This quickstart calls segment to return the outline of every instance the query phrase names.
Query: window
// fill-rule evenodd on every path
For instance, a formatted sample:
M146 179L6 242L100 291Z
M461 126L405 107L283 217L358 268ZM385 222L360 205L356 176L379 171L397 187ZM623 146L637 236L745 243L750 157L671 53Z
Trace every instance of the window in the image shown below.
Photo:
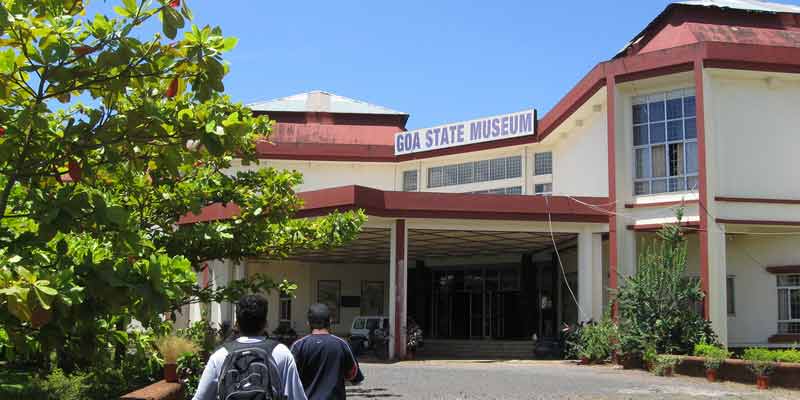
M403 181L402 190L406 192L412 192L418 190L418 175L417 170L412 170L408 171L403 171Z
M522 186L516 186L514 187L502 188L487 190L478 191L470 192L466 192L469 194L487 194L510 195L522 195Z
M698 169L694 89L688 88L647 96L634 97L632 106L634 158L634 194L639 195L696 190Z
M544 152L540 153L534 153L534 175L543 175L552 174L552 152Z
M292 295L288 294L281 291L279 299L279 322L291 322L291 313Z
M428 187L431 188L459 185L507 179L522 177L521 156L512 156L493 159L434 167L428 168Z
M778 312L778 334L800 334L800 274L783 274L777 276Z
M730 316L734 316L736 312L735 309L735 281L734 276L728 276L726 284L727 284L726 291L727 289L727 314Z
M552 183L544 183L542 184L535 184L534 187L534 193L537 195L542 195L551 194L552 192Z

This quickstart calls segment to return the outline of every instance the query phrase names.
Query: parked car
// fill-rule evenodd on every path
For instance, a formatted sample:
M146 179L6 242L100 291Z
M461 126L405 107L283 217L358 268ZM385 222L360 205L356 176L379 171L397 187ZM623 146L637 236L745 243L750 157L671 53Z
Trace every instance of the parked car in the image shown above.
M353 321L350 332L350 343L353 350L357 355L367 350L374 348L376 337L387 337L389 330L389 318L385 316L357 316Z

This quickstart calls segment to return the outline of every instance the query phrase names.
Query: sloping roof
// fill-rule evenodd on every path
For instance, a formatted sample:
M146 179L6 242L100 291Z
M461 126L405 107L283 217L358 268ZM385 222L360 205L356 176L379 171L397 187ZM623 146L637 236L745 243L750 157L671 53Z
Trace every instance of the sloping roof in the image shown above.
M317 112L359 114L406 115L409 114L381 106L319 90L315 90L285 97L248 104L248 107L254 111L269 112Z
M754 0L689 0L676 3L681 4L695 6L726 8L753 11L768 12L791 13L800 13L800 6L794 5Z
M738 10L759 13L787 13L800 14L800 6L756 0L688 0L680 2L674 2L670 4L640 32L615 54L614 58L625 56L628 49L637 44L662 21L669 12L679 6L701 7Z

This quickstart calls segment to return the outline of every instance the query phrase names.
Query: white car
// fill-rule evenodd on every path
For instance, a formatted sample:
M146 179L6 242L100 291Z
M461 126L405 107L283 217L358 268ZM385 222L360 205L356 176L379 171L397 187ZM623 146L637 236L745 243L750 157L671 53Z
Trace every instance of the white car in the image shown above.
M389 318L385 316L357 316L353 321L350 332L350 338L351 346L356 347L355 351L367 349L372 345L369 342L370 334L375 332L377 330L381 330L385 333L388 333L389 329Z

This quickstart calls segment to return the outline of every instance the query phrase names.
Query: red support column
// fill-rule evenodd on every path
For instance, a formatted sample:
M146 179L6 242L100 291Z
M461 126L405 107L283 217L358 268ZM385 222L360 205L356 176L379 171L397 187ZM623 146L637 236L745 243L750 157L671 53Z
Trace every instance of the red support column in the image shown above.
M608 153L608 195L611 211L616 212L616 114L615 116L616 86L614 74L608 74L606 78L606 85L607 131ZM617 289L618 285L618 267L617 225L616 213L612 213L609 216L609 288L613 290ZM617 315L616 302L612 306L612 315L615 319Z
M703 311L706 319L710 319L708 298L709 288L708 238L708 225L707 202L708 198L707 193L706 143L705 136L704 109L703 64L702 58L699 58L694 61L694 76L696 108L696 125L698 149L698 159L699 219L700 224L698 233L700 246L700 270L701 288L705 295L703 303Z
M407 304L406 287L406 237L405 220L399 219L396 222L395 236L396 234L395 249L396 258L395 273L395 280L396 284L395 297L395 308L393 326L393 332L395 339L394 343L395 347L395 354L398 359L404 359L406 355L406 334L405 330L406 322L406 308Z

